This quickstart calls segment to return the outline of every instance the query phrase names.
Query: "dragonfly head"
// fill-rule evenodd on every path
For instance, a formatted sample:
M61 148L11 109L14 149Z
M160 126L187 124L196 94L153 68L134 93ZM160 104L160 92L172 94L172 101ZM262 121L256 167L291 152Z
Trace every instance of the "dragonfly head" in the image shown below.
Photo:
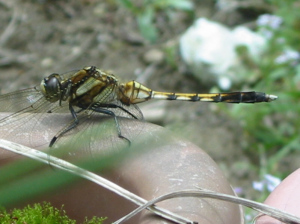
M51 102L55 102L59 100L61 100L62 88L61 82L61 78L58 74L54 73L49 76L43 79L43 80L40 85L41 91L47 100Z

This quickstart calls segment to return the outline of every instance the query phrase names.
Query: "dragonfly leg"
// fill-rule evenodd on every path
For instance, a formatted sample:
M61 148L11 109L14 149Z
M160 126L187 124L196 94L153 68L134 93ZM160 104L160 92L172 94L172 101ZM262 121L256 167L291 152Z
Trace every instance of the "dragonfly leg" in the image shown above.
M120 109L131 116L133 118L137 120L139 120L139 118L133 114L132 113L121 106L114 104L101 104L101 107L114 108L118 108ZM96 111L95 109L91 109L97 112L98 112L97 109L99 108L96 108Z
M131 143L131 141L129 139L122 135L119 123L117 117L114 112L107 109L96 107L98 108L93 108L93 112L94 111L98 113L101 113L112 116L113 117L117 128L118 136L118 137L127 141L130 147ZM111 108L117 108L115 107L122 109L123 109L134 117L136 117L128 111L121 107L113 104L107 104L111 106ZM102 107L102 104L101 105ZM115 106L112 106L113 105Z
M69 104L69 109L73 118L74 118L74 120L64 128L57 134L54 136L50 142L49 147L52 147L53 145L56 141L56 140L67 132L74 128L78 125L79 121L78 122L77 114L71 104Z

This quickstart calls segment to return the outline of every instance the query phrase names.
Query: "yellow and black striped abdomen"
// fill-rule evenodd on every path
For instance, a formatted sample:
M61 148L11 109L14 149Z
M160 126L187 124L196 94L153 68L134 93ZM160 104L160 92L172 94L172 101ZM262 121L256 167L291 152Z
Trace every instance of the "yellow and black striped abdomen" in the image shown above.
M278 98L273 95L269 95L264 93L252 91L250 92L240 92L218 93L178 93L162 92L154 91L139 83L135 81L132 81L127 83L120 85L120 91L119 98L123 103L128 104L134 104L144 102L150 99L175 100L188 101L197 102L195 101L214 102L239 103L248 103L269 102Z
M197 101L212 102L241 103L250 103L267 102L271 101L275 99L274 96L259 92L253 92L255 91L247 92L240 92L218 93L209 93L205 94L195 93L176 93L158 92L154 91L152 92L152 96L151 98L155 99L176 100L190 101L194 102Z

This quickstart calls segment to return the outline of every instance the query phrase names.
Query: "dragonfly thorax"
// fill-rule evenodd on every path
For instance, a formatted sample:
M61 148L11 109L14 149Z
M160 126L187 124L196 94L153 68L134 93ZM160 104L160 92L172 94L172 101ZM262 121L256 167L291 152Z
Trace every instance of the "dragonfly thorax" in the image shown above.
M76 106L80 108L85 109L93 107L93 105L105 104L109 103L117 98L116 96L115 89L118 85L118 81L116 77L111 73L102 71L93 66L87 67L72 74L65 74L61 76L57 74L52 74L46 78L44 78L40 85L41 91L45 98L50 102L55 102L59 101L61 106L62 101L68 101L72 106Z

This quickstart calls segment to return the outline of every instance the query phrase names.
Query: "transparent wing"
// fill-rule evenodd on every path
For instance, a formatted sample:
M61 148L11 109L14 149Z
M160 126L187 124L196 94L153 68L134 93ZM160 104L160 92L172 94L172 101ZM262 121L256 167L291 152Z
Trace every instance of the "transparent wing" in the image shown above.
M35 88L30 88L28 89L22 90L3 95L0 96L0 103L1 107L0 112L7 112L12 113L8 116L4 116L0 121L0 127L4 127L6 128L13 127L15 128L19 125L15 123L20 123L19 126L25 126L24 123L35 117L37 121L37 118L41 116L38 114L68 111L67 107L67 103L63 103L61 106L57 103L52 103L46 100L40 91ZM22 122L18 121L22 120Z
M52 138L67 126L75 120L69 111L68 102L62 102L60 106L59 102L54 103L48 102L37 88L31 88L0 96L1 113L0 122L0 138L1 138L39 149L43 148L47 148ZM117 116L117 124L111 116L95 111L87 110L82 110L77 107L73 108L80 113L78 113L79 124L73 129L69 131L62 136L57 141L61 143L67 142L65 139L68 139L68 146L73 144L74 148L67 153L72 154L77 147L77 151L86 155L91 155L96 151L103 151L104 148L118 148L118 144L129 144L118 137L117 125L119 125L122 135L131 141L135 140L130 129L124 120L119 118L120 117L130 118L132 126L139 123L138 120L143 120L143 116L137 105L132 105L128 106L124 105L118 100L113 101L101 106L101 108L111 111ZM83 139L85 143L80 149L78 146L78 139ZM6 151L0 149L0 158L6 158L3 156ZM99 144L99 138L104 138L103 144Z
M55 116L55 112L68 112L68 107L66 102L60 106L59 103L49 103L44 97L35 87L23 90L14 92L0 96L0 103L1 107L0 112L0 138L4 139L36 148L47 147L49 143L49 127L40 124L50 124L48 126L58 131L62 127L64 122L58 121L57 125L53 128L53 122L49 123L49 116ZM4 154L8 154L6 150L0 149L0 156L2 159ZM6 157L12 156L10 155Z
M42 93L34 87L35 88L30 88L10 93L2 95L0 95L0 112L17 112L21 110L30 106L36 102L42 97Z
M115 109L108 105L107 107L104 106L100 109L106 109L113 112L117 117L117 124L112 116L94 111L89 110L81 111L78 115L79 124L74 128L63 135L55 142L50 152L56 155L63 153L65 159L74 161L75 158L81 158L86 157L91 158L95 158L95 156L104 155L120 150L123 147L128 147L130 143L126 140L118 136L118 130L117 126L118 124L122 135L132 143L137 139L143 128L144 124L143 115L136 105L125 106L119 101L110 102L110 105L118 105Z

